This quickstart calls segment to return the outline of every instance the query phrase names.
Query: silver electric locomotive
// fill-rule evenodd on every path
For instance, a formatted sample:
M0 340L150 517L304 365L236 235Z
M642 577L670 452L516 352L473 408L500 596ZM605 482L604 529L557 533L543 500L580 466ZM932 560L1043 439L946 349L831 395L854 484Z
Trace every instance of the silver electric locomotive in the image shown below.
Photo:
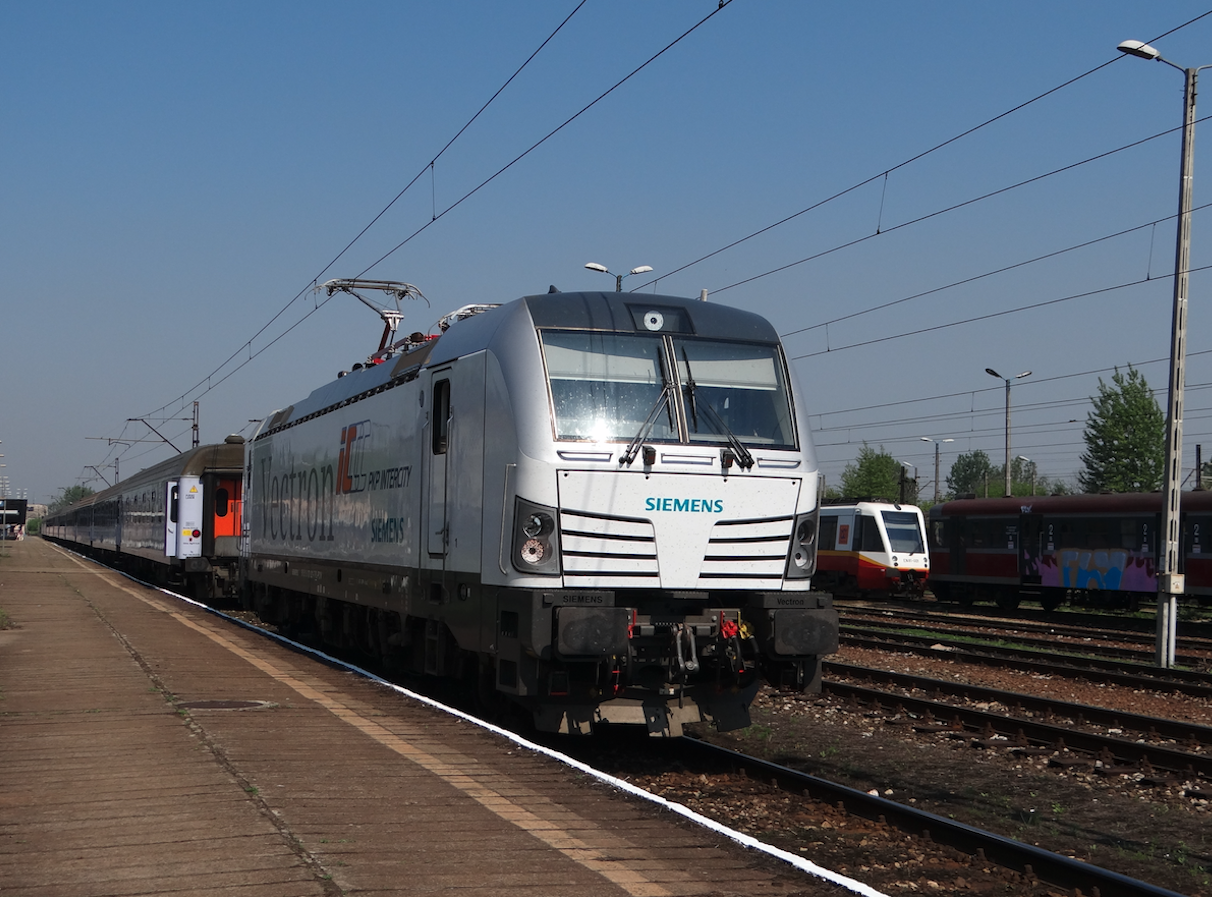
M266 419L246 449L243 560L247 603L267 620L347 649L357 649L419 672L466 679L488 706L512 702L530 711L541 731L586 732L604 722L641 724L655 734L680 734L683 723L708 720L726 729L748 724L748 707L762 681L804 689L819 687L820 659L837 649L838 621L830 596L808 589L815 563L820 481L803 408L775 331L761 316L716 304L660 295L550 292L499 306L474 306L455 314L436 338L415 334L394 357L380 352L371 361Z

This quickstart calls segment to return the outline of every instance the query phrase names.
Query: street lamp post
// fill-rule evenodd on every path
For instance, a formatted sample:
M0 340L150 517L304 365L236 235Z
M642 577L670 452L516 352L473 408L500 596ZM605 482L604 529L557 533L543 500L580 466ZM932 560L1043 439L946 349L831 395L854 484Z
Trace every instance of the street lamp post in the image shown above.
M1010 408L1010 391L1012 381L1030 376L1032 372L1028 370L1019 374L1012 378L1004 377L991 368L985 368L986 372L992 376L1005 381L1005 472L1004 481L1005 496L1010 497L1012 493L1010 464L1011 450L1010 423L1011 419Z
M1157 50L1139 41L1129 40L1117 45L1120 51L1136 57L1162 62L1184 73L1185 81L1178 220L1173 299L1163 516L1162 527L1166 542L1158 567L1156 662L1159 667L1171 668L1175 661L1177 618L1177 597L1184 592L1184 576L1179 572L1181 468L1183 421L1183 397L1185 382L1185 340L1189 267L1193 153L1197 76L1199 71L1212 66L1185 68L1163 58Z
M1031 491L1030 494L1034 498L1036 485L1036 468L1033 462L1027 457L1020 455L1016 459L1031 465L1030 472Z
M651 266L644 265L635 267L625 274L614 274L608 270L606 266L596 263L587 263L584 267L588 269L608 274L616 278L616 292L621 292L621 284L624 277L653 271Z
M920 437L921 441L933 442L935 446L934 455L934 482L935 486L934 495L934 502L938 503L941 497L940 488L940 449L941 443L949 443L955 441L951 438L938 440L928 437Z

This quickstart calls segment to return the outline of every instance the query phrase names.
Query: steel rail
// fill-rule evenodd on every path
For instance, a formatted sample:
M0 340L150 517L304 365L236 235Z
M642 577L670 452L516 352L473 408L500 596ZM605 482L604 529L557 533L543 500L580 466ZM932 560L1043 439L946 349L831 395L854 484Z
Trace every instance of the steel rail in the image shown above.
M846 620L861 625L878 622L882 624L900 620L903 626L920 622L925 628L937 625L1000 628L1008 632L1019 632L1066 635L1078 638L1092 638L1152 645L1155 635L1152 630L1152 621L1132 618L1119 618L1090 614L1074 615L1066 614L1060 619L1027 619L1014 616L972 614L972 607L961 613L901 606L895 609L838 605ZM1179 638L1189 646L1212 651L1212 631L1207 624L1179 622Z
M743 769L753 778L766 780L780 789L839 806L853 815L887 825L932 842L948 846L1027 876L1032 876L1054 885L1104 897L1183 897L1178 893L993 833L981 830L932 813L829 781L789 768L686 737L687 748L701 752L702 756Z
M1126 712L948 680L943 680L825 660L823 669L826 674L843 675L851 678L892 684L903 688L918 689L934 695L943 694L968 700L1000 703L1017 711L1035 713L1047 718L1056 717L1072 719L1078 723L1114 728L1129 729L1146 737L1157 737L1212 747L1212 727L1193 723Z
M841 643L874 650L898 650L921 655L999 667L1113 683L1128 687L1149 689L1183 694L1195 697L1212 697L1212 676L1173 669L1166 670L1120 661L1103 660L1065 654L1062 660L1054 658L1050 660L1039 651L988 646L980 646L938 638L899 636L893 638L863 637L843 630L841 634Z
M923 719L958 721L963 728L1007 738L1007 747L1014 746L1011 738L1028 742L1019 746L1040 746L1055 750L1061 747L1087 755L1093 760L1102 760L1106 773L1146 772L1153 768L1212 781L1212 756L1122 738L1079 731L1071 726L1038 721L1030 718L990 712L833 681L824 681L824 691L863 705L916 715Z
M1121 646L1073 642L1022 635L1020 630L997 630L963 628L957 624L945 625L916 625L912 622L901 622L889 620L854 620L844 619L841 624L842 631L876 630L894 632L908 628L936 630L940 635L962 640L1002 640L1011 641L1022 646L1046 650L1068 650L1083 656L1087 653L1104 658L1125 660L1144 663L1151 662L1153 655L1152 645L1146 650ZM1176 661L1184 666L1191 667L1209 663L1212 659L1207 655L1178 655ZM1115 635L1091 635L1089 631L1083 632L1074 631L1069 633L1059 632L1053 634L1074 638L1115 640ZM1132 641L1121 637L1121 641Z

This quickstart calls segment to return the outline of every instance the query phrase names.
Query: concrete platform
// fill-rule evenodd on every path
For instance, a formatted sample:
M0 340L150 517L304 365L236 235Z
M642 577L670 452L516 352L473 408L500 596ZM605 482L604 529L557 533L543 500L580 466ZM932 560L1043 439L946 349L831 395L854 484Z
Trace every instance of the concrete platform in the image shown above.
M202 610L144 587L35 538L0 546L0 606L18 627L0 632L0 894L27 897L91 897L152 894L267 897L354 894L550 895L659 897L663 895L826 895L844 891L590 780L567 767L362 678L327 667Z

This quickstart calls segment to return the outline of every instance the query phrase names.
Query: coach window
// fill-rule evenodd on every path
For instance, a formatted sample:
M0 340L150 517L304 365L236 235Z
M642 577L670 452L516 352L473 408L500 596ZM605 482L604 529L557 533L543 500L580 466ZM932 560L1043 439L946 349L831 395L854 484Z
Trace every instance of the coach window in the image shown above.
M230 497L227 488L218 488L215 493L215 513L217 517L226 517L229 510L229 505Z
M447 451L449 434L450 398L450 380L441 380L434 383L433 404L432 454L445 454Z
M825 550L833 550L836 544L838 518L833 516L820 517L819 527L818 546Z
M859 532L857 550L864 551L881 552L885 550L876 518L864 515L856 516L856 521L861 521Z

